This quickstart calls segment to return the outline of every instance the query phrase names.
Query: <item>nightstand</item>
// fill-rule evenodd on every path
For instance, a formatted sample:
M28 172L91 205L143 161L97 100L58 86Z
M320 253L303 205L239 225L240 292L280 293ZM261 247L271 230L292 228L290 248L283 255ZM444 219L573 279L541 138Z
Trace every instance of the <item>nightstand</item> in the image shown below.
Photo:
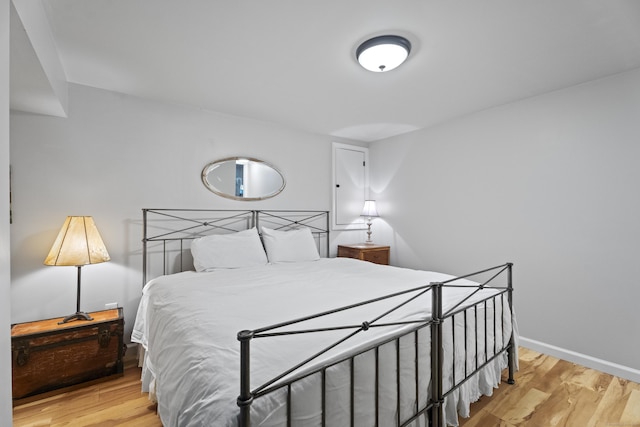
M123 374L123 358L125 349L123 341L124 322L122 308L113 309L89 313L93 320L89 321L74 321L63 324L58 324L63 318L49 319L12 325L11 332L12 364L12 391L14 405L47 396L55 391L69 390L73 386L90 382L95 382Z
M373 244L362 243L360 244L338 245L338 257L345 257L358 259L384 265L389 265L390 247Z

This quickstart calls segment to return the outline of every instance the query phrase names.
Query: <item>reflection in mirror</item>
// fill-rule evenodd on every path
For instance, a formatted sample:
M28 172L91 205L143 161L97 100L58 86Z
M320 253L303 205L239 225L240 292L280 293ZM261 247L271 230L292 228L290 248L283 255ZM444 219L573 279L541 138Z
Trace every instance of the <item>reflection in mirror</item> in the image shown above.
M209 190L220 196L236 200L261 200L273 197L281 192L285 186L285 181L283 176L277 169L265 162L252 158L234 157L215 161L205 166L202 172L202 181Z

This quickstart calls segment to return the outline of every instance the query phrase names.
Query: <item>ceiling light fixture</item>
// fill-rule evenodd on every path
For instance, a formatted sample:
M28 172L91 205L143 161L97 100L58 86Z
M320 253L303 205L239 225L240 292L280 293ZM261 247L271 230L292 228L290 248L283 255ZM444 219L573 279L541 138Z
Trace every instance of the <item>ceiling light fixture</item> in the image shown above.
M384 72L392 70L402 64L407 58L411 50L411 43L406 38L395 35L382 35L370 39L362 43L356 50L356 57L358 61L365 69L375 72Z

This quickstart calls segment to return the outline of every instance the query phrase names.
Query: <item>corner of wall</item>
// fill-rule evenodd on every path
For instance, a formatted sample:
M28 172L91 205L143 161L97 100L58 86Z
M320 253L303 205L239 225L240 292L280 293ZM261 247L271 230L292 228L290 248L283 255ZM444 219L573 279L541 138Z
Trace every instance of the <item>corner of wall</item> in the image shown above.
M10 313L10 240L9 217L9 166L10 162L9 153L9 107L10 103L9 88L9 64L10 46L9 42L10 0L0 0L0 101L2 105L0 109L0 425L7 426L12 426L11 378Z
M566 349L541 342L523 337L519 337L519 342L521 346L561 359L574 363L634 382L640 383L640 371L632 368L604 360L596 358Z

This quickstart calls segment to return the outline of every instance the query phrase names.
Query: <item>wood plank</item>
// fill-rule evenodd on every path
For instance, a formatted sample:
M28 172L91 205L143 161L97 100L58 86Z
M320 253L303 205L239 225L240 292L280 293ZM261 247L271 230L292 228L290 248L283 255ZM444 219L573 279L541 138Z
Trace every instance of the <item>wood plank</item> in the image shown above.
M620 424L625 425L630 425L637 424L640 419L640 390L636 389L631 390L629 397L620 418Z
M484 409L481 409L472 417L467 420L463 423L461 423L461 427L463 425L466 427L487 427L491 426L502 427L515 427L514 425L502 420Z
M603 420L610 420L611 423L619 423L630 393L633 388L633 382L629 388L629 381L614 377L606 390L595 411L594 415L587 425L587 427L599 427L607 424L600 422ZM640 417L637 422L640 424Z
M514 425L521 425L526 420L532 417L537 408L549 399L551 395L534 388L527 391L517 403L519 404L508 407L506 411L501 412L500 419L504 420Z
M11 337L17 337L37 333L41 333L65 329L70 329L85 326L92 323L97 323L116 320L122 317L120 309L112 309L88 313L94 319L91 321L72 321L61 325L57 323L62 321L64 317L55 318L31 322L22 323L13 325L11 331Z

